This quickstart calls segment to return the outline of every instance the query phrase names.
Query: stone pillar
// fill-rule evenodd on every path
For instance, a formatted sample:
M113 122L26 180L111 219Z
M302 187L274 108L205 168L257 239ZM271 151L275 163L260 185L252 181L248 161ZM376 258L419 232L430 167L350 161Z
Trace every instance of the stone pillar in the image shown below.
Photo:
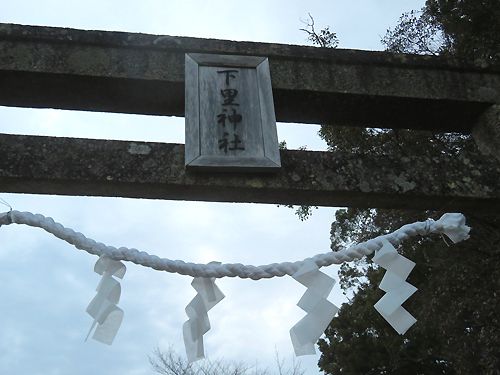
M500 162L500 105L493 105L482 114L472 130L472 135L479 149L483 154L492 156Z

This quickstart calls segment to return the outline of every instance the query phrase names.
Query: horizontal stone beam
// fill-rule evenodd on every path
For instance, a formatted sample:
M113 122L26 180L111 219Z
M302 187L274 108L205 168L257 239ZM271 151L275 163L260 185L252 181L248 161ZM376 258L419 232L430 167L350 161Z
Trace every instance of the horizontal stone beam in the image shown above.
M500 206L500 165L496 162L485 159L475 152L465 152L452 156L423 154L415 155L392 155L370 156L329 152L293 151L285 150L281 151L282 169L276 174L269 175L249 174L198 173L184 169L184 146L177 144L153 143L32 136L0 135L0 192L149 198L160 199L242 202L393 208L483 211L497 211Z
M138 34L118 32L88 31L60 28L0 24L0 105L25 107L54 108L97 111L180 116L184 116L184 55L188 52L266 56L269 58L277 121L421 129L469 132L480 115L493 104L500 103L500 71L476 66L465 66L443 58L376 52L320 48L301 46Z

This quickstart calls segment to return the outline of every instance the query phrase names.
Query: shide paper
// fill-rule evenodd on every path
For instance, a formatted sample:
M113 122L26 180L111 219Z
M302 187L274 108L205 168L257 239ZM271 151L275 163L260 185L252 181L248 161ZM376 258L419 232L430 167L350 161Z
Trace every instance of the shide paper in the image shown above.
M119 329L123 319L124 312L117 305L119 301L121 293L121 288L120 284L113 276L120 278L124 277L126 271L126 267L122 262L111 259L105 256L101 256L95 264L94 271L102 276L101 280L96 288L97 294L90 303L86 310L89 315L93 317L94 321L90 329L86 339L86 341L95 327L95 330L92 338L100 342L111 345Z
M315 354L315 344L323 333L339 309L327 299L336 281L320 271L318 267L314 261L308 261L298 270L291 276L303 285L308 288L297 304L297 305L307 313L298 323L291 328L290 335L296 356Z
M405 309L401 305L412 295L417 291L417 288L407 282L406 279L414 267L415 263L399 254L396 250L387 240L383 240L383 245L381 249L377 251L372 261L387 270L380 284L379 288L387 293L374 305L375 308L394 329L400 334L404 334L417 320Z
M379 287L387 293L376 303L375 308L394 328L398 333L403 334L417 321L401 306L417 289L406 281L415 264L398 253L387 239L396 245L413 236L437 233L446 235L455 243L465 240L469 237L470 228L465 223L465 216L459 213L446 213L437 221L430 219L405 225L393 232L346 249L316 255L301 262L301 266L297 271L295 263L287 262L257 266L238 264L190 264L183 261L158 257L139 250L122 247L118 249L95 241L40 214L13 210L0 214L0 226L14 224L22 224L40 228L88 253L101 256L95 266L95 272L103 276L97 288L97 294L86 310L95 319L88 336L95 329L93 338L104 343L111 344L120 326L123 316L123 311L117 307L121 292L119 283L114 277L123 278L126 268L120 261L130 261L149 268L195 277L192 284L198 293L185 309L189 319L183 328L186 351L190 362L204 357L203 335L211 328L207 312L225 297L215 284L215 278L226 277L251 278L255 280L289 275L308 288L298 304L307 314L289 331L296 355L315 354L314 345L339 309L326 300L334 284L334 280L319 271L317 263L323 267L359 259L376 251L373 261L387 270Z
M221 301L225 296L215 284L215 278L209 278L195 277L191 284L197 292L197 294L190 303L186 306L185 311L189 319L183 324L183 335L187 357L190 363L198 360L204 358L204 352L203 335L210 330L210 324L208 316L208 311Z

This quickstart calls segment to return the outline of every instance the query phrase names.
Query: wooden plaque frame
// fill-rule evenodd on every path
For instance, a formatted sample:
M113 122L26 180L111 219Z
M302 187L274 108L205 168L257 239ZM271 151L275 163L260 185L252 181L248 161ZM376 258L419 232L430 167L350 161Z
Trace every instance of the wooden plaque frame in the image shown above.
M281 167L271 83L268 59L266 57L186 53L185 58L185 144L185 167L192 169L251 172L276 171ZM203 102L211 99L203 90L201 82L208 73L202 67L219 68L230 68L247 70L247 83L252 89L253 103L248 110L252 110L253 124L246 124L251 136L251 140L249 150L245 150L244 155L226 154L222 155L212 140L203 139L202 134L212 131L209 127L219 126L213 115L207 115L207 111L202 109ZM248 71L255 70L255 74Z

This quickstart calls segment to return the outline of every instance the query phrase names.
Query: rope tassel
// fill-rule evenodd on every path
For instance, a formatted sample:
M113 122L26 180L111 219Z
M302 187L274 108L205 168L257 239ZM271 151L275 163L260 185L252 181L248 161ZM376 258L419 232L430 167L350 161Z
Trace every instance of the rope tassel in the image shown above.
M443 233L452 240L453 243L457 243L469 238L469 233L471 228L465 224L465 216L459 213L446 213L439 219L438 224Z
M96 288L97 294L89 304L86 310L88 314L94 318L94 321L85 340L86 341L95 327L95 330L92 338L100 342L111 345L122 323L124 313L123 310L116 306L119 301L121 293L121 288L120 284L113 276L120 278L124 277L126 271L126 267L122 262L113 260L102 255L95 264L94 271L102 276L101 280Z
M305 263L292 277L303 285L308 288L297 304L302 309L308 313L299 322L290 329L290 335L296 356L315 354L315 344L319 338L338 311L339 308L327 300L327 298L335 284L335 280L320 271L318 267L314 261L310 260Z

